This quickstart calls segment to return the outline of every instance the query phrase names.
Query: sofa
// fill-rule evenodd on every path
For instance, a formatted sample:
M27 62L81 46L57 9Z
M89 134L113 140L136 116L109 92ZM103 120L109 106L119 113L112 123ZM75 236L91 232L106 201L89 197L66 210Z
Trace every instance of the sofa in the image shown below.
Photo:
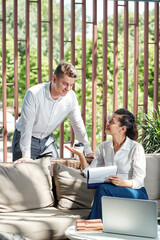
M67 239L66 238L64 233L67 228L75 223L78 218L87 218L90 212L95 190L91 189L87 189L86 179L81 174L79 161L71 159L61 159L55 160L48 157L36 160L32 162L12 164L0 164L0 232L10 233L16 236L21 236L28 239L35 240ZM146 155L147 163L145 185L150 199L156 200L158 204L158 214L160 217L160 154L156 155Z
M160 154L158 153L156 154L146 154L146 176L144 181L145 187L146 189L150 200L154 200L157 201L157 213L159 218L160 216Z

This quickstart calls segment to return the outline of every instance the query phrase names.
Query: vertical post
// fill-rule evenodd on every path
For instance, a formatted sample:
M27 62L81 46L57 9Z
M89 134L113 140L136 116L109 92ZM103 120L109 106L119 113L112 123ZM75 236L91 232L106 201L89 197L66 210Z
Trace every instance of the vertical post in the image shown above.
M138 66L139 46L139 4L140 3L136 2L134 4L134 89L133 106L133 112L135 116L137 116L138 108Z
M83 95L81 102L82 103L81 110L81 114L85 125L86 121L86 112L85 114L86 108L86 0L83 0L82 3L82 97Z
M158 84L159 80L158 81L159 77L159 4L157 3L155 3L155 24L154 41L155 46L154 51L154 107L153 111L158 110L158 88L159 88Z
M6 85L6 1L4 0L2 0L2 87L3 93L2 91L3 111L3 162L7 162L7 102Z
M74 66L75 66L75 0L71 0L71 61ZM73 147L74 141L74 134L72 126L70 131L71 137L71 144ZM74 87L73 89L75 89L75 84Z
M113 90L113 111L115 111L117 109L118 105L118 1L115 1L114 4L114 71L113 69L114 73L114 77Z
M95 151L96 149L96 81L97 81L96 77L97 59L97 0L93 0L93 34L92 51L92 150Z
M41 0L38 0L37 5L37 59L38 75L38 83L41 83L42 79L41 78Z
M53 73L53 0L49 0L49 81L53 80L52 79Z
M64 58L64 0L61 0L60 3L60 60L63 60Z
M29 50L30 52L29 47L29 0L26 0L26 13L25 11L26 17L26 21L25 19L26 27L26 91L30 86L30 54Z
M105 128L106 130L106 124L107 106L107 1L105 0L103 0L103 104L102 121L102 141L105 141L106 139Z
M149 57L148 52L148 34L149 30L148 32L149 26L148 28L149 22L149 18L148 14L149 16L148 10L149 12L148 8L149 4L148 2L143 3L145 4L144 21L144 92L143 105L143 109L144 113L147 113L148 101L148 55Z
M125 2L124 9L124 80L123 97L123 107L127 109L128 107L128 2Z
M17 25L18 27L17 20L18 13L17 8L18 10L17 0L14 0L14 110L15 120L18 119L18 36Z
M74 66L75 66L75 0L71 0L71 61Z
M64 0L61 0L60 3L60 60L63 60L64 58ZM63 122L60 127L60 156L62 159L63 155L63 151L64 139L64 122Z

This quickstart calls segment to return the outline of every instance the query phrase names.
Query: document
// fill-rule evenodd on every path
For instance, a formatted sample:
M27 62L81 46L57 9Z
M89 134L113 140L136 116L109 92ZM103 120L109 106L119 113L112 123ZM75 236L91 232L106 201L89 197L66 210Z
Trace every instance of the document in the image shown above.
M95 188L99 185L103 183L109 183L109 181L105 178L108 177L111 175L117 175L117 166L104 166L106 167L101 167L89 168L89 170L87 172L87 187L90 188Z

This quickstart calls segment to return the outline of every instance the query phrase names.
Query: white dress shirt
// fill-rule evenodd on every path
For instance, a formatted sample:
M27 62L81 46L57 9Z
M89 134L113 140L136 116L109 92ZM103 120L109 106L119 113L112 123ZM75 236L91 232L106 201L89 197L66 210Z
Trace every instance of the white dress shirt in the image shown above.
M30 157L31 135L37 138L42 139L50 135L53 131L55 131L68 115L72 126L78 141L83 143L85 152L87 154L92 152L88 138L81 115L80 111L76 97L75 92L71 90L65 96L61 97L56 100L53 100L50 94L50 82L38 84L28 89L25 95L22 106L21 116L16 122L16 126L17 130L21 132L20 148L21 148L23 158L25 156Z
M94 158L92 162L88 168L87 168L81 171L86 175L89 167L112 166L113 165L117 165L118 171L118 175L123 179L128 180L132 180L132 188L134 189L138 189L144 186L144 180L146 173L146 160L144 150L141 144L137 143L137 142L130 139L130 138L126 137L126 139L124 143L119 150L115 153L114 150L113 146L113 142L112 140L103 142L99 145L95 154Z

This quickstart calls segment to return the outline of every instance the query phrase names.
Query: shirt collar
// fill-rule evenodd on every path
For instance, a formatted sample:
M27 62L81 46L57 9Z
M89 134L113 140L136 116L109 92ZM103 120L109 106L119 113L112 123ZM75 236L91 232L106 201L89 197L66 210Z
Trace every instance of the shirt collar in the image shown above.
M123 150L129 150L130 148L130 143L131 139L126 136L126 140L125 141L121 147L120 149ZM111 148L113 148L113 140L111 140L110 143Z
M121 148L124 150L129 150L130 148L130 143L131 139L126 136L126 139L124 143Z
M49 100L54 101L52 102L58 101L63 97L59 97L59 98L55 100L52 98L50 93L51 81L47 83L46 82L45 90L46 98Z
M45 91L46 97L47 99L52 100L50 92L50 89L51 81L47 83L46 83L45 87Z

